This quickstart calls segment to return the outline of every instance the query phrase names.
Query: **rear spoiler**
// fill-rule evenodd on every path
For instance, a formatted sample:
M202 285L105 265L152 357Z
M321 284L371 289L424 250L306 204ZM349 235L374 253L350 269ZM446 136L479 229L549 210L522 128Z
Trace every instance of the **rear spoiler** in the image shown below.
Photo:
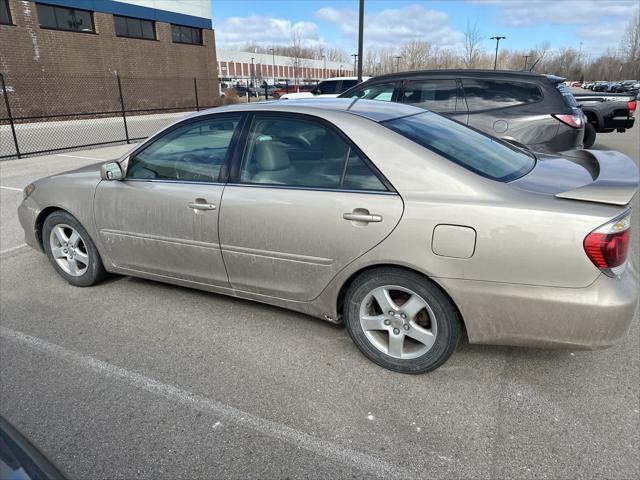
M622 153L614 151L588 150L573 150L560 154L565 158L578 164L587 169L593 178L593 182L578 188L556 194L555 196L560 198L594 202L625 206L630 202L637 191L640 178L639 170L634 161Z

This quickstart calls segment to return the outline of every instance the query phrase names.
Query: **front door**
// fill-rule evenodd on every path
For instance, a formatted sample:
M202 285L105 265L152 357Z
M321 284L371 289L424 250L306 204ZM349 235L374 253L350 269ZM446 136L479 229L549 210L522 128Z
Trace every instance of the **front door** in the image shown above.
M125 181L102 181L97 188L94 204L96 222L101 241L111 262L120 268L211 285L228 286L228 279L220 250L218 232L218 219L224 184L220 176L223 164L230 154L235 133L241 117L238 113L187 122L179 125L132 154L128 162Z
M349 263L381 242L394 229L402 215L403 203L400 197L357 148L333 126L312 116L290 114L256 113L251 120L244 157L232 174L233 178L224 190L220 220L221 248L232 286L239 290L305 302L317 297L335 275Z

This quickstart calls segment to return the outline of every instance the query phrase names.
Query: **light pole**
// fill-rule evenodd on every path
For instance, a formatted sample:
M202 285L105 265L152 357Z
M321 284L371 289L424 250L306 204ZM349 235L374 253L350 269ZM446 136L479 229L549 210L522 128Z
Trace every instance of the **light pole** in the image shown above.
M272 54L272 64L273 82L274 87L276 83L275 58L275 52L274 48L270 48L269 50Z
M498 69L497 68L497 61L499 44L500 40L505 39L507 38L504 36L494 36L489 39L496 40L495 58L494 61L494 70Z
M352 57L354 57L354 71L353 69L354 75L357 75L357 63L356 65L358 54L351 54Z
M528 63L528 59L530 58L530 55L524 55L524 66L523 71L526 71Z
M399 72L399 62L402 57L400 56L394 56L394 57L396 60L396 72Z
M322 55L322 59L324 60L324 65L322 78L327 78L326 69L326 55Z
M251 82L249 86L247 94L248 94L248 102L250 102L251 93L251 89L253 88L255 80L255 72L254 57L252 57L251 60L251 65L250 80Z
M358 38L357 77L358 83L362 82L363 53L363 36L364 14L364 0L359 0L359 34Z

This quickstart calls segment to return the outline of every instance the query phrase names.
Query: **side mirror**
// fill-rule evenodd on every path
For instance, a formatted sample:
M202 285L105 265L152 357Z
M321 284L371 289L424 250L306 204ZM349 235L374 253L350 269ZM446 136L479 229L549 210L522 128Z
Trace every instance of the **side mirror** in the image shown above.
M118 162L109 162L101 165L101 179L110 181L111 180L120 180L124 179L124 174L120 165Z

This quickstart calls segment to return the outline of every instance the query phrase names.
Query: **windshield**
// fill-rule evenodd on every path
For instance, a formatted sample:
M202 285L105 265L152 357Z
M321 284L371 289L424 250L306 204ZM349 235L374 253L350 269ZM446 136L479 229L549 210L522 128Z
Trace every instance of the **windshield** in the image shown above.
M491 179L506 182L516 179L531 171L535 164L535 157L494 137L489 136L432 112L426 112L383 122L383 125L436 153L475 173Z

